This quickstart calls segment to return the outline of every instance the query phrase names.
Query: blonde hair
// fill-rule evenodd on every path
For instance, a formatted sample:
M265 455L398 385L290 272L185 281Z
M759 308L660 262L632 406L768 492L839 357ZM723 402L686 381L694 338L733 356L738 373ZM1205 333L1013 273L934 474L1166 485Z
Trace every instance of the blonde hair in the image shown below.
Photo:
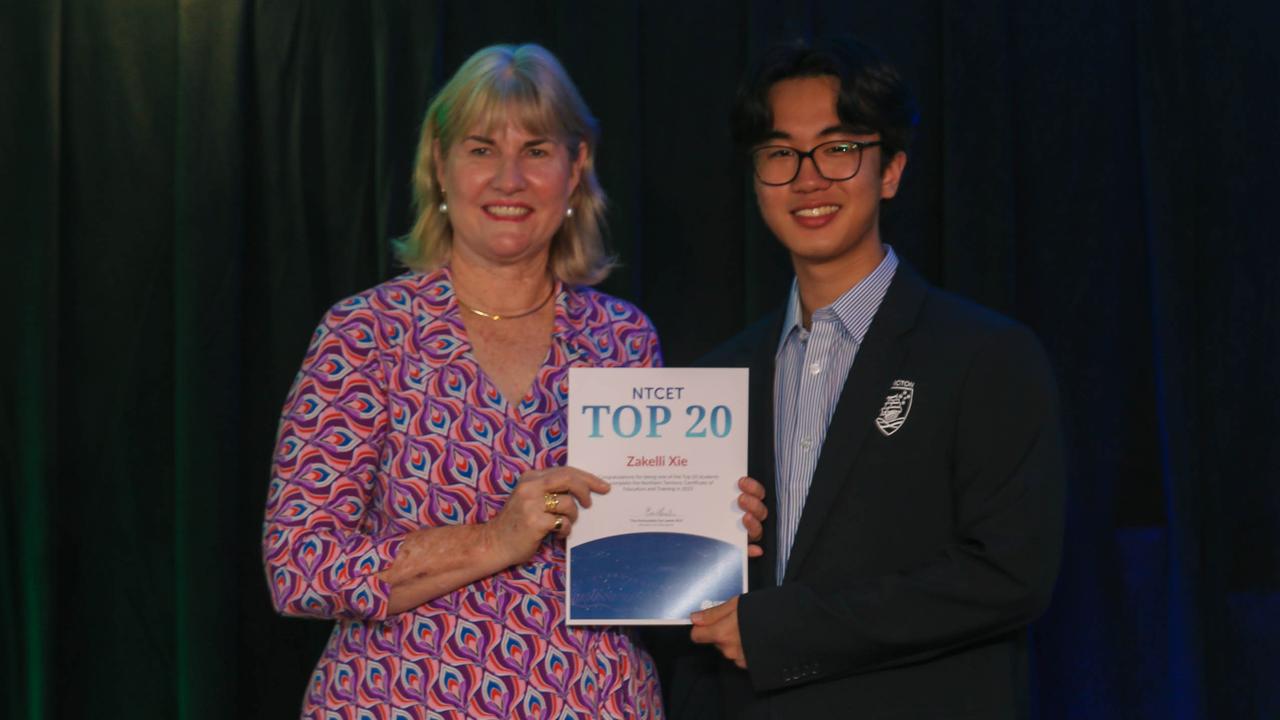
M594 171L594 156L598 138L598 124L556 57L537 44L488 46L472 55L430 102L422 126L413 179L414 200L417 217L410 234L396 241L396 257L406 266L426 273L447 263L452 246L452 231L447 215L438 208L445 197L437 180L434 146L439 143L441 158L466 133L476 127L492 128L510 120L527 132L562 139L574 161L581 145L586 154L578 184L568 201L573 214L565 219L551 241L549 265L554 277L570 285L593 285L603 280L616 263L605 251L602 235L606 200Z

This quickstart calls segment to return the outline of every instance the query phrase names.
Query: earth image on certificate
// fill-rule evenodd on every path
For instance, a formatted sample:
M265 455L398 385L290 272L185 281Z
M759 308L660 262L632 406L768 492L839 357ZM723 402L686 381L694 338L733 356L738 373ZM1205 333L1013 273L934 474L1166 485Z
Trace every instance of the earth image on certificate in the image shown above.
M571 555L571 574L570 617L574 620L668 620L674 623L687 623L690 614L727 600L743 592L743 547L699 535L665 532L642 532L611 536L576 546Z

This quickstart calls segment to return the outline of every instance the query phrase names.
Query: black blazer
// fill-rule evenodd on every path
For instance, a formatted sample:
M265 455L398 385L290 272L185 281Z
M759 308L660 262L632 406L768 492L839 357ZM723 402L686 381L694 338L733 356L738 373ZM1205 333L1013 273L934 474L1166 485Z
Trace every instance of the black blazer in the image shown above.
M718 349L703 363L710 366L747 366L751 371L749 472L767 488L771 519L765 523L764 557L750 562L750 591L739 600L739 625L749 671L739 671L706 647L682 656L667 670L668 708L671 717L827 718L1013 718L1027 715L1027 626L1048 604L1060 556L1065 482L1054 383L1041 345L1025 327L930 286L904 262L899 268L849 372L820 455L782 582L775 579L773 378L783 312L778 311ZM901 395L910 382L910 403L894 417L886 398Z

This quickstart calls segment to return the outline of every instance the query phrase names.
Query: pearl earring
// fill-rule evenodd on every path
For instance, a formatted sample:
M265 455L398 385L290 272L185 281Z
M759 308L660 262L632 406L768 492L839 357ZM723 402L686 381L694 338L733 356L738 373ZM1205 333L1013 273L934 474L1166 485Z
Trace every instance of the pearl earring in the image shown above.
M567 207L565 213L565 218L572 218L574 215L574 209L571 207Z
M442 201L438 206L438 209L441 213L446 214L448 213L448 207L447 203Z

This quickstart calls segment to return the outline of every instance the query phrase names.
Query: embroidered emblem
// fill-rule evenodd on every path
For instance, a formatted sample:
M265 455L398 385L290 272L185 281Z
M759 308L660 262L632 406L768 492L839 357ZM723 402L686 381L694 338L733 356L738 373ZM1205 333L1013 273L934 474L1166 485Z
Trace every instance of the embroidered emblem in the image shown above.
M900 429L907 419L912 405L914 394L914 381L898 379L891 384L891 390L885 401L875 422L876 427L886 437L890 436Z

